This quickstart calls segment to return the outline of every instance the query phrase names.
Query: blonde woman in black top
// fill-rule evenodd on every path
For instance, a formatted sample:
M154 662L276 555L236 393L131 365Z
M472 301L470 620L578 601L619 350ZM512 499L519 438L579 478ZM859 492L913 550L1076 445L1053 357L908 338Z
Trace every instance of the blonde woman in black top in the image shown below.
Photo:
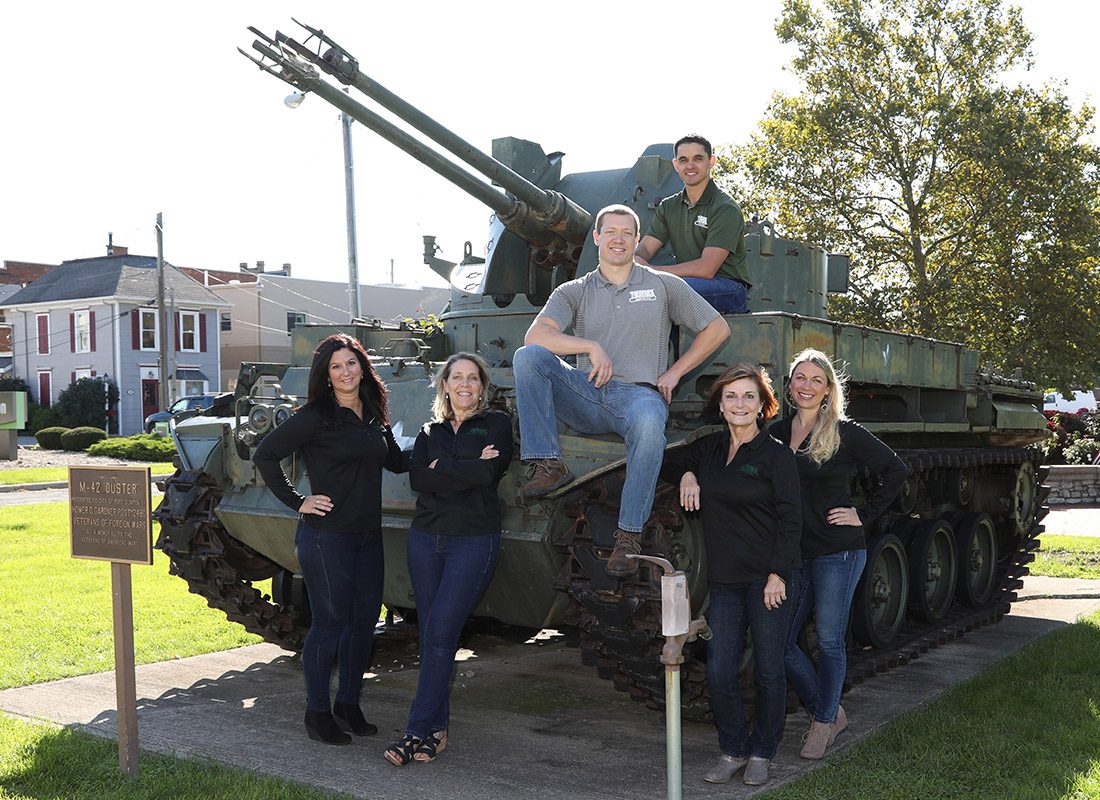
M460 352L450 356L437 375L433 420L422 428L414 445L410 470L410 486L418 493L416 511L407 539L407 558L419 622L420 666L416 693L410 707L403 738L386 749L384 757L396 766L431 761L448 746L449 690L459 638L465 622L492 579L501 546L501 511L496 489L511 460L513 451L511 419L506 413L488 408L489 380L487 363L477 354Z
M787 678L813 719L800 754L803 758L819 760L848 722L840 703L846 668L845 635L852 599L867 559L864 525L882 513L898 493L908 473L904 462L888 447L867 430L846 417L845 381L826 354L809 348L795 356L789 371L788 392L795 413L772 426L769 432L795 453L800 477L803 515L801 581L792 597L797 603L786 651ZM850 492L852 478L865 467L878 479L861 510L853 507ZM798 634L812 609L819 646L817 666L798 646Z
M307 699L305 725L309 738L329 744L348 744L350 735L373 735L378 729L364 719L359 704L363 675L369 666L375 626L379 618L384 569L381 527L381 470L404 471L402 454L387 423L386 389L358 340L339 333L323 340L315 351L308 381L308 402L263 439L252 460L276 498L300 514L294 544L309 598L312 622L301 653ZM284 473L280 461L295 453L301 456L309 476L310 494L302 495ZM339 682L334 704L330 706L329 682L333 661L338 663Z

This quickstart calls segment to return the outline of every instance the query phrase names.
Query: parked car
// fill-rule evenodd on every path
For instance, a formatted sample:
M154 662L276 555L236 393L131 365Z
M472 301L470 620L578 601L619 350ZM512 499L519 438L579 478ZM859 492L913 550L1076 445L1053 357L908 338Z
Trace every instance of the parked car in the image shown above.
M212 406L218 393L209 393L201 395L183 397L174 402L167 411L158 411L146 417L144 428L147 433L153 433L158 423L162 424L166 433L169 420L180 413L191 411L196 413Z
M1047 393L1044 397L1044 411L1056 411L1070 413L1077 413L1084 410L1093 411L1097 409L1097 399L1094 391L1072 391L1072 396L1068 396L1054 392Z

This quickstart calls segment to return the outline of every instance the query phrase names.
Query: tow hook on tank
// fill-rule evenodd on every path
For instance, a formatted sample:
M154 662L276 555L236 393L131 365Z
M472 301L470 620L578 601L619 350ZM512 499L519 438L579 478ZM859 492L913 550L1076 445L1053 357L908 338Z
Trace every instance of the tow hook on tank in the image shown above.
M671 800L681 800L683 784L682 779L681 704L680 667L684 660L682 651L685 644L698 638L710 640L711 632L704 617L691 619L690 601L685 572L675 569L667 559L653 556L630 554L626 557L650 561L663 569L661 581L662 634L666 640L660 659L665 668L666 752L667 774L667 797Z

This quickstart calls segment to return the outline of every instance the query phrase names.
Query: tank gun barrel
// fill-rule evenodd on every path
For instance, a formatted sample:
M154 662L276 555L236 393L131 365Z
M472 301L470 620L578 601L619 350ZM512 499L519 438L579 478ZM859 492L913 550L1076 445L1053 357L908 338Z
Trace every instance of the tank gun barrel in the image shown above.
M306 43L316 39L315 50L278 31L273 40L254 28L248 29L262 38L253 42L253 48L272 63L265 63L241 51L262 69L304 91L313 92L491 207L504 225L534 244L550 244L557 240L573 245L582 242L593 222L592 215L559 192L541 188L447 129L360 71L357 60L322 32L294 20L311 33ZM332 76L347 86L353 86L513 195L514 199L504 195L424 145L417 139L324 81L318 71Z

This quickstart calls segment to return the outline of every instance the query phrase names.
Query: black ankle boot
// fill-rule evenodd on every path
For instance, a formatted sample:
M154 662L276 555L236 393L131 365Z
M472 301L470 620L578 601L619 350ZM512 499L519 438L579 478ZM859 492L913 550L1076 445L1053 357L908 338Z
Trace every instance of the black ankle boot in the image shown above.
M304 721L308 736L313 740L335 745L344 745L350 743L351 737L338 727L331 712L318 712L307 709Z
M333 717L339 727L343 730L359 736L368 736L377 733L377 727L365 720L358 704L350 704L335 702L333 708Z

